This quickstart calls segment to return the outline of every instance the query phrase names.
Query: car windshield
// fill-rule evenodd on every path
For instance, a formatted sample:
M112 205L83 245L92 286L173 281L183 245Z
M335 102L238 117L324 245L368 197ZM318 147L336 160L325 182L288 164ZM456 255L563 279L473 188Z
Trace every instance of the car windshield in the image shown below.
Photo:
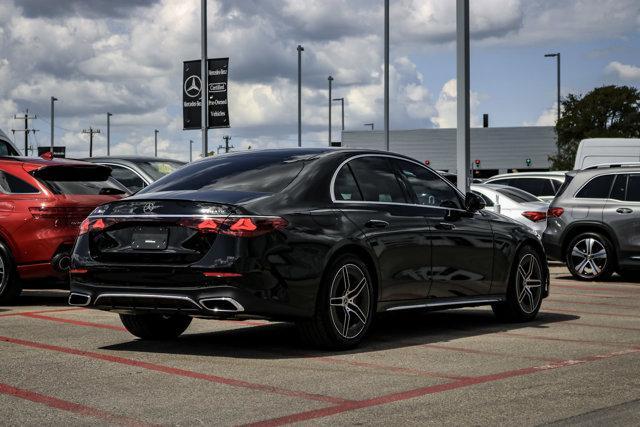
M184 163L176 161L148 161L144 162L136 162L139 168L141 169L155 181L173 172L178 169L184 165Z
M300 173L308 156L277 153L254 153L250 155L244 154L238 154L224 155L217 158L212 158L189 164L169 176L165 177L145 188L137 194L144 193L166 191L202 190L223 190L274 193L281 191Z
M535 196L525 191L516 188L510 187L503 188L495 188L496 191L501 194L519 203L534 202L539 202L542 200Z

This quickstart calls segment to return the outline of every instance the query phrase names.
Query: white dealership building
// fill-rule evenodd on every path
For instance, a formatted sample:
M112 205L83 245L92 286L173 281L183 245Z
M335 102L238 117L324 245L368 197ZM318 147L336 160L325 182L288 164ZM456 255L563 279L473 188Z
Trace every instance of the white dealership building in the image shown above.
M470 134L470 145L471 161L475 176L488 177L496 174L517 171L535 171L546 170L550 168L549 156L557 152L556 135L553 127L531 126L529 127L500 127L472 128ZM427 164L435 169L452 172L456 172L456 129L447 129L435 128L434 129L390 130L390 151L407 155ZM342 147L380 149L385 150L384 131L342 131Z

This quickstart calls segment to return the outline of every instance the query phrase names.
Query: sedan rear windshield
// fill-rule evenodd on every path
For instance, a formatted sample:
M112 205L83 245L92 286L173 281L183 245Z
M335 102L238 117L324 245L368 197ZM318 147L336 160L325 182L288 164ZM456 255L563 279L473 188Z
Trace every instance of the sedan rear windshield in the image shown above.
M112 195L129 193L129 192L113 179L110 178L104 181L73 181L51 180L42 180L45 185L55 194L74 195Z
M539 202L542 200L525 191L515 188L499 188L495 190L501 194L519 203L534 202Z
M33 176L47 186L54 194L71 195L108 195L125 194L129 191L110 176L110 169L103 166L81 166L79 167L63 165L56 165L42 168L31 172Z
M137 194L144 193L167 191L203 190L222 190L273 193L279 192L289 185L302 169L308 156L298 156L292 155L288 156L260 153L250 155L242 154L225 155L218 158L208 159L189 164L170 175L165 177L145 188Z
M141 169L155 181L170 173L171 173L178 169L185 164L181 162L169 161L148 161L146 162L137 162L138 167Z

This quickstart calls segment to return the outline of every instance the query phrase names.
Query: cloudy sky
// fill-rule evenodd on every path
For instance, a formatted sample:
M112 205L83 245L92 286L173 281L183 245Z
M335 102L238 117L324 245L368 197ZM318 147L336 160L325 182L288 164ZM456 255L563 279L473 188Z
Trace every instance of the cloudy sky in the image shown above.
M6 131L24 126L12 116L27 109L39 117L31 123L38 130L33 140L42 146L50 144L49 98L56 95L56 145L66 144L70 156L88 156L88 136L79 132L90 126L103 130L95 139L94 153L106 152L106 111L112 112L112 154L153 154L153 129L159 129L160 155L188 160L189 139L194 139L194 157L200 148L200 132L181 130L182 61L200 57L200 0L1 0L0 7L0 128ZM346 129L364 129L363 123L372 122L382 129L383 0L209 0L209 57L230 57L229 100L231 129L210 131L210 147L216 148L227 133L236 149L295 145L297 141L297 44L303 44L303 136L305 145L325 145L327 140L327 75L334 76L334 97L345 97ZM550 125L555 117L555 61L543 56L547 52L562 52L563 93L582 93L603 84L626 84L640 86L640 0L471 0L471 79L473 124L481 123L481 113L489 113L491 126ZM452 127L455 123L455 0L391 0L391 129ZM334 140L339 140L339 121L334 119ZM15 134L16 145L23 147L23 134ZM333 117L339 117L338 103Z

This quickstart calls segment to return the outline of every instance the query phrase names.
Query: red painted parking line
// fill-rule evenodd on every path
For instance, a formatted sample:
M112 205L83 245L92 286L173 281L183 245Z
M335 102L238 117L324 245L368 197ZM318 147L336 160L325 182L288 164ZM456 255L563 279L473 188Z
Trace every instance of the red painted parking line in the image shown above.
M24 389L17 388L7 384L0 383L0 394L3 394L45 405L49 407L76 414L88 417L95 418L114 424L128 426L151 426L152 424L145 423L131 418L115 414L93 407L72 402ZM4 420L9 422L11 420Z
M640 331L640 328L629 327L617 326L608 325L596 324L587 323L583 322L572 321L570 322L572 325L576 325L588 327L592 327L606 329L623 330L636 331Z
M617 317L632 318L636 319L640 319L640 315L624 314L608 312L596 312L577 310L566 309L564 306L553 306L553 303L551 309L563 310L563 313L582 314L594 315L612 317L610 318ZM549 303L545 303L545 308L548 308Z
M351 401L350 400L329 396L286 389L274 386L248 382L240 380L176 368L164 365L157 364L106 354L52 345L8 337L0 336L0 341L22 346L74 355L98 360L141 368L176 376L198 379L215 383L261 391L269 393L304 399L307 400L338 404Z
M454 346L434 344L425 344L421 346L424 347L441 350L474 354L495 356L499 357L508 358L517 358L527 360L537 361L552 362L556 362L561 359L555 358L542 357L534 356L529 356L521 355L499 352L495 352Z
M321 418L345 412L407 400L418 397L481 384L494 382L510 378L523 376L539 372L583 364L629 354L640 353L640 348L632 348L605 354L585 357L577 360L563 360L545 365L513 370L441 384L385 395L379 397L358 401L350 402L334 406L296 413L281 417L260 421L246 426L265 427L277 426Z
M125 328L120 326L107 324L83 321L72 319L64 318L42 315L34 313L21 313L20 315L24 317L28 317L38 319L51 321L55 322L71 324L78 326L82 326L113 330L122 331L126 331Z
M536 335L522 333L512 332L499 332L496 334L503 336L533 340L552 341L570 343L593 345L617 347L626 347L630 346L640 345L640 344L634 344L617 342L592 340L576 339L563 338L557 337L551 337Z
M460 380L470 378L466 376L458 376L450 374L407 368L384 365L368 362L349 360L333 357L313 357L309 359L325 362L340 364L344 364L393 372L410 374L420 376L453 380Z
M71 311L86 310L82 307L67 307L65 308L49 309L33 311L21 312L16 312L6 313L0 314L0 317L5 317L18 316L28 314L50 313Z
M640 306L634 306L614 303L602 302L595 302L575 301L567 299L560 299L552 298L554 299L547 300L546 303L557 304L572 304L581 305L598 306L619 308L636 310L640 310Z

